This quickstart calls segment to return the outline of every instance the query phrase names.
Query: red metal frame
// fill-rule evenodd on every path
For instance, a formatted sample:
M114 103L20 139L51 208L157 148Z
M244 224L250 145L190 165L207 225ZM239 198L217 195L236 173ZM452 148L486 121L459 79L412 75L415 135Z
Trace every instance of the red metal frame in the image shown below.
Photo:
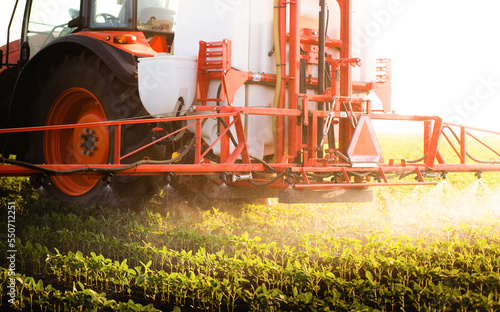
M277 108L231 106L235 91L247 81L254 78L253 73L237 71L230 67L231 43L228 39L212 43L200 42L197 96L202 105L190 108L195 112L205 113L190 116L65 125L57 125L0 130L0 135L14 132L55 131L96 126L114 127L113 164L101 164L97 165L41 164L36 168L28 168L18 164L0 164L0 176L25 176L43 173L42 169L60 170L84 168L93 169L84 173L101 175L110 169L124 169L115 175L162 175L167 174L190 175L201 175L238 174L269 170L261 162L252 162L249 152L243 124L243 115L267 115L276 117L276 159L268 164L274 171L284 173L282 178L254 178L255 182L272 182L265 187L285 190L291 186L298 190L325 190L337 188L354 188L380 186L437 184L436 180L425 179L429 173L460 172L485 172L500 171L500 161L483 164L475 162L467 163L467 142L471 139L477 141L498 157L500 153L477 138L465 127L443 122L439 117L399 115L372 111L371 103L353 94L353 89L357 92L367 92L373 89L386 95L390 87L390 64L385 66L378 82L352 83L350 65L357 65L360 60L351 56L351 0L337 0L341 11L341 40L327 40L327 46L340 48L340 58L325 57L334 72L340 70L340 79L332 76L331 85L323 94L304 94L299 92L300 60L305 57L310 64L314 64L310 55L302 56L300 52L300 44L317 45L319 40L309 32L301 32L299 25L300 0L291 1L281 0L279 7L279 41L282 48L281 63L277 67L281 72L282 85L279 96L279 102ZM373 120L389 120L423 122L423 137L424 145L422 159L415 163L402 159L389 159L374 166L362 168L353 167L346 154L354 132L351 120L358 120L364 115ZM195 135L194 164L171 163L160 164L151 160L132 166L123 163L128 157L185 129L189 129ZM170 122L189 121L187 125L148 144L126 155L120 155L123 126L142 123ZM208 148L202 149L202 129L203 119L218 118L225 120L227 127L222 127L221 132ZM318 129L325 118L338 127L340 135L337 148L318 145ZM449 143L459 159L459 163L447 163L439 150L439 144L442 137ZM211 80L221 80L221 92L218 98L208 98L208 87ZM220 142L220 163L207 163L204 158ZM454 143L444 130L450 127L460 130L460 140ZM399 180L391 182L392 176L415 175L416 181ZM276 81L276 74L260 74L262 81L272 83ZM310 102L327 103L328 110L311 109ZM252 187L247 181L226 182L230 184ZM235 133L237 144L232 149L229 133ZM210 105L208 103L226 101L229 106ZM317 84L317 78L309 77L309 86ZM390 102L385 101L383 111L390 111ZM289 10L289 32L287 35L287 6ZM307 134L307 144L303 144L303 133ZM325 156L317 155L318 149L325 152ZM289 48L288 60L286 54L287 39ZM285 103L285 92L288 92L288 103ZM500 132L486 131L499 136Z
M227 118L232 120L212 145L202 153L201 149L196 150L195 164L144 164L116 173L118 175L160 175L168 173L183 175L199 174L204 175L217 174L223 172L234 174L256 171L266 171L261 163L252 163L250 159L242 122L242 115L269 115L291 117L297 118L303 114L301 110L237 107L199 106L196 111L212 111L212 114L191 116L141 120L121 121L111 121L107 122L8 129L0 130L0 134L19 132L44 131L56 131L66 129L85 128L99 126L115 127L115 144L113 152L115 156L115 164L90 165L85 164L79 165L55 164L39 165L40 168L63 170L88 167L96 169L85 174L99 174L108 169L116 169L128 166L120 163L122 159L143 149L143 147L125 156L119 156L120 144L119 135L123 126L132 124L186 120L192 120L196 121L184 128L193 127L197 138L201 138L201 125L203 119L216 118ZM404 160L397 160L391 159L386 163L381 163L372 168L355 168L340 158L310 159L307 163L290 163L288 158L268 165L276 170L284 172L288 170L293 177L292 181L288 182L282 180L274 182L270 187L283 189L293 184L296 189L325 189L343 187L409 185L438 183L424 180L422 172L493 172L500 171L500 162L492 164L465 164L462 158L460 164L446 163L437 160L439 139L443 136L443 125L457 127L463 133L476 140L482 145L496 155L500 157L500 152L475 137L465 127L441 122L440 118L433 116L412 116L372 113L371 118L375 120L396 120L434 123L434 131L424 133L424 142L431 144L423 150L427 155L423 161L415 164L411 164ZM221 164L203 163L203 157L212 149L216 142L228 139L228 133L231 128L237 135L238 146L231 152L227 151L221 153ZM23 176L40 174L40 170L30 169L17 165L9 165L4 163L0 168L0 176ZM328 182L322 183L311 183L307 177L308 173L318 174L322 173L339 174L343 181L335 183ZM411 173L416 175L418 182L389 182L386 176L390 173ZM358 182L353 180L352 173L368 173L378 176L381 181L376 183L370 182ZM317 118L326 116L328 112L324 111L309 112L309 116ZM466 140L460 140L460 149L466 152ZM337 111L332 114L338 119L342 118L343 112ZM500 135L500 132L486 131L490 133ZM173 133L157 140L163 139L176 133ZM456 153L460 157L460 152L455 148ZM355 113L359 118L363 113ZM470 129L480 131L480 129Z

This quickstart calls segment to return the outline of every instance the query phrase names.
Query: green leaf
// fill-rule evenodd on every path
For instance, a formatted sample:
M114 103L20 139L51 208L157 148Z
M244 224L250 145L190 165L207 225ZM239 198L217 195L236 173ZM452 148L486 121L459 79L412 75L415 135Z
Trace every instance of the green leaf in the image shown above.
M367 279L373 284L373 280L374 280L372 273L370 271L366 271L366 272L365 274Z
M449 271L450 275L455 275L459 273L461 271L458 269L453 269Z
M306 301L307 304L309 302L312 301L313 297L313 294L311 292L307 292L305 295Z

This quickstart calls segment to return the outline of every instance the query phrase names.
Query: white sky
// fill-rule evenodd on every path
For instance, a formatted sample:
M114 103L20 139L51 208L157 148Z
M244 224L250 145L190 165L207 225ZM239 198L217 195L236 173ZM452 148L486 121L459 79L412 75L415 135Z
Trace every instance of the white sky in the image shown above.
M366 36L376 44L376 57L388 57L392 59L393 76L392 81L392 95L393 109L400 114L439 115L447 121L500 131L500 84L500 19L498 15L500 11L500 1L485 0L373 0L370 27L364 31ZM6 31L14 0L2 0L2 9L0 13L0 45L6 44Z
M392 14L376 38L378 57L391 57L393 67L392 93L393 107L397 113L413 114L438 115L448 121L483 128L500 131L498 119L500 115L500 38L497 34L500 29L500 20L498 16L500 9L500 2L489 0L468 1L464 0L374 0L377 5L373 14L379 14L398 4L397 14Z

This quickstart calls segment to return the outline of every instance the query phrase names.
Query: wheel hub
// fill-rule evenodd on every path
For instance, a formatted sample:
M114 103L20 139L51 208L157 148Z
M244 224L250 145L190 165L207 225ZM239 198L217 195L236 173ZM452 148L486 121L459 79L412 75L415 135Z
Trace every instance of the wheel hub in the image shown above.
M89 157L94 155L93 152L98 149L97 148L95 144L98 140L97 136L94 136L95 133L94 130L85 128L82 133L80 133L79 137L83 140L77 145L79 146L81 150L81 154L84 155L89 156Z

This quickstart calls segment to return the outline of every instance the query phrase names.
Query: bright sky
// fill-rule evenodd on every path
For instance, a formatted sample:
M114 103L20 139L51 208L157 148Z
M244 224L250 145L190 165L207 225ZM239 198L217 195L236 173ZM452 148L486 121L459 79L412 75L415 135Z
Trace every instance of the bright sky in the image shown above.
M496 120L500 119L500 37L497 33L500 29L500 2L489 0L446 0L372 0L371 20L364 32L365 37L376 43L376 57L388 57L392 59L393 76L392 81L392 95L393 109L399 114L439 115L447 121L500 131L500 123ZM7 27L14 0L2 0L3 7L0 13L0 45L5 44Z
M379 20L380 30L375 37L377 44L377 57L391 57L393 68L392 92L393 107L397 113L414 114L437 115L448 121L483 128L500 131L500 124L498 120L500 112L500 37L496 34L500 28L500 20L498 16L500 9L500 2L488 0L469 1L465 0L446 1L426 0L376 0L377 5L371 16ZM388 18L383 14L392 11Z

